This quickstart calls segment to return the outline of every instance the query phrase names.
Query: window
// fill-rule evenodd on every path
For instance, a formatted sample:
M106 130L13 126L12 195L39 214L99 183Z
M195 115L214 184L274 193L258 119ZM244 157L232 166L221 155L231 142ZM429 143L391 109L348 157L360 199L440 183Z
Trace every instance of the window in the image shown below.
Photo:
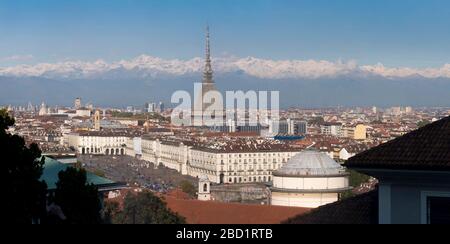
M427 223L430 224L450 224L450 197L427 197Z
M203 186L203 192L208 192L208 184L205 183Z
M450 224L450 192L421 192L421 224Z

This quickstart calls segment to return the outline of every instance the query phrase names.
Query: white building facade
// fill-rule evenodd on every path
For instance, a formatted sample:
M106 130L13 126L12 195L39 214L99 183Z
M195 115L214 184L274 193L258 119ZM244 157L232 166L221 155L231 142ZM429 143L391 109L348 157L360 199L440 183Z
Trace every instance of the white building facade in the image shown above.
M84 155L88 154L93 155L125 155L126 151L126 147L127 141L129 137L125 134L121 133L105 133L97 132L91 131L93 132L86 132L72 133L64 135L67 139L68 146L75 148L78 154Z
M328 124L321 125L321 134L326 135L330 135L338 137L342 137L343 135L343 133L342 124L336 123L326 123Z
M191 144L185 142L163 141L156 139L142 138L142 159L158 165L161 164L169 168L174 169L185 175L196 177L206 176L212 183L225 184L263 182L268 182L272 181L272 173L283 166L291 157L300 152L299 149L275 149L256 151L258 150L234 150L214 149L190 145Z

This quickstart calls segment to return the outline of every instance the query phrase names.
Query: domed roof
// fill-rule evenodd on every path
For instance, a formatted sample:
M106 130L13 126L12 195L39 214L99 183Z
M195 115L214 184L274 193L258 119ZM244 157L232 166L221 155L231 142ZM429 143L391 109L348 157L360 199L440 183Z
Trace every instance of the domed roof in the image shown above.
M294 156L282 167L273 174L276 176L317 176L338 175L345 174L345 168L339 164L331 158L325 153L311 150L306 150Z

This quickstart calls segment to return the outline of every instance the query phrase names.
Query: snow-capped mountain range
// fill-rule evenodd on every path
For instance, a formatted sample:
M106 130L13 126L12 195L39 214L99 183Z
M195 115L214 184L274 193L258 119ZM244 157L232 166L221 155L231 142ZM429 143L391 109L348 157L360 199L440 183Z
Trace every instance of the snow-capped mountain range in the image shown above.
M420 69L404 67L386 67L381 63L373 65L359 65L354 61L301 60L274 60L251 57L241 58L233 57L214 58L213 63L215 73L228 73L239 72L256 78L267 79L309 79L332 78L346 76L376 76L391 79L399 79L411 77L420 77L432 79L437 78L450 78L450 64L446 64L441 67ZM193 58L188 60L170 59L164 59L147 55L142 55L132 59L108 63L102 60L92 62L76 61L69 61L53 63L41 63L33 65L20 65L8 67L0 67L0 76L13 77L40 77L54 79L86 79L139 78L156 78L160 76L180 76L198 73L202 71L205 61L201 58Z
M304 106L313 107L342 105L347 106L387 106L400 105L423 106L443 106L450 107L450 64L437 68L420 69L410 68L388 68L381 64L371 65L360 65L353 61L275 60L256 58L221 57L213 60L214 76L217 88L222 91L231 91L235 90L280 91L280 106ZM53 63L43 63L32 65L22 65L0 68L0 104L26 104L31 101L34 105L44 101L49 104L70 105L75 97L80 97L97 105L106 106L123 106L127 104L140 105L150 101L165 101L170 106L171 97L174 91L181 90L192 91L194 82L201 82L204 61L201 57L188 60L170 60L144 55L132 59L113 62L107 62L100 60L92 62L72 61Z

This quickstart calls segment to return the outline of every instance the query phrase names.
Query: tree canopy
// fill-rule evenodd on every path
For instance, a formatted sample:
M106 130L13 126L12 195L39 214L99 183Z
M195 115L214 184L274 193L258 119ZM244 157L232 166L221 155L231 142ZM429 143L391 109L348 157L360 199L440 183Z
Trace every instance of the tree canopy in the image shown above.
M371 177L367 175L359 173L359 172L352 170L348 170L349 174L350 172L349 181L349 185L354 188L360 187L363 183L368 183ZM341 195L342 199L344 199L355 196L355 195L352 190L348 190L350 191L345 192Z
M97 187L87 183L86 171L83 169L78 169L70 167L59 173L59 180L56 184L55 198L54 200L56 205L60 206L66 218L66 222L72 224L98 224L102 222L101 215L101 204Z
M192 197L196 197L197 191L196 186L190 182L186 180L184 180L180 183L180 187L182 191Z
M113 223L120 224L185 224L185 219L167 208L166 203L161 200L161 199L150 192L142 192L137 194L129 193L125 198L123 209L114 217Z
M426 120L419 121L417 124L418 127L420 128L425 126L431 123L430 121L425 119Z
M0 202L0 207L4 210L4 214L1 220L7 223L30 223L42 218L45 214L46 184L40 181L43 169L43 160L38 160L41 156L41 152L36 144L26 145L25 140L20 136L8 134L6 130L10 127L14 125L14 119L4 110L0 110L0 153L2 156L0 164L0 181L4 191L4 196Z

